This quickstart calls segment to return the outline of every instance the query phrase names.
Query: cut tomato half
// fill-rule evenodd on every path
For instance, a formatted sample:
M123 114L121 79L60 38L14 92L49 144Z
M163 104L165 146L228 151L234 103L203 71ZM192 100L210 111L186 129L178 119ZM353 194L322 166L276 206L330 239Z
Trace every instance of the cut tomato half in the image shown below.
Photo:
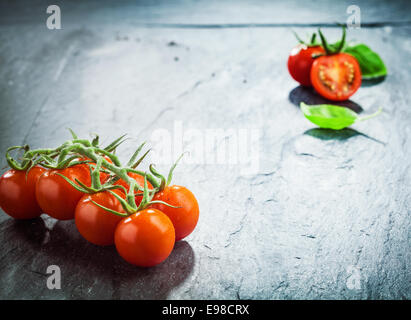
M312 84L316 91L322 96L327 99L335 101L341 101L346 100L354 94L359 88L361 84L361 74L360 67L356 59L351 55L344 53L338 53L336 54L326 55L318 58L314 61L311 69L310 76Z

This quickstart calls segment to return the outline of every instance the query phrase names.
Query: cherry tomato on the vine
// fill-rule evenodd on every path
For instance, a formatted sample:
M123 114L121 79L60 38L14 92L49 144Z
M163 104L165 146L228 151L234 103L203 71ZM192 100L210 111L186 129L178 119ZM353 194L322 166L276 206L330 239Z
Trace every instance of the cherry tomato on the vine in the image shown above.
M46 171L43 167L36 166L31 169L26 176L26 171L22 171L11 169L4 173L0 180L0 206L7 214L16 219L29 219L39 217L42 211L36 200L35 193L35 189L38 178Z
M317 92L322 96L327 99L335 101L341 101L346 100L358 90L361 84L361 72L360 67L356 59L351 55L344 53L338 53L319 57L315 60L312 66L310 75L312 84Z
M93 201L105 207L121 213L125 212L124 211L119 201L110 193L107 191L90 195L86 194L79 201L75 210L75 223L78 230L85 239L94 244L104 246L114 244L114 235L117 225L123 218L105 210L92 202Z
M139 186L143 188L144 186L144 176L138 174L133 172L129 172L128 175L130 177L134 179L139 185ZM121 185L126 188L127 191L129 188L129 186L124 180L120 179L114 184L117 185ZM138 206L142 200L143 196L142 195L138 195L135 197L136 201L136 205ZM148 190L149 189L153 189L153 187L149 181L147 181ZM139 192L137 193L141 193L143 192Z
M38 179L36 187L36 199L43 212L59 220L69 220L74 218L75 208L83 193L77 190L56 173L60 174L74 182L76 178L89 187L91 180L89 170L79 164L62 170L51 170L46 172Z
M175 240L175 231L172 223L168 217L160 211L155 209L145 209L121 220L116 229L115 234L115 246L120 256L128 262L135 265L143 267L148 267L156 265L165 260L170 254L174 246Z
M312 57L321 54L325 52L322 46L308 46L304 44L300 44L293 48L288 59L288 69L291 76L299 83L304 86L311 86L310 72L313 63L315 59Z
M107 173L103 171L104 167L104 165L100 171L100 181L103 185L106 182L108 177L109 177L109 173ZM89 165L96 165L96 163L92 162L88 163L84 163L76 165L82 167L83 167L89 172L90 172L90 168ZM109 157L105 156L104 155L104 159L108 161L110 163L112 163L112 161ZM84 157L83 158L79 158L78 161L86 161L90 159Z
M174 226L176 234L176 241L183 239L193 231L198 221L199 215L199 206L195 197L191 191L186 188L181 186L174 185L165 187L165 189L155 194L152 200L159 200L179 208L173 208L163 204L154 204L150 207L160 210L170 218Z

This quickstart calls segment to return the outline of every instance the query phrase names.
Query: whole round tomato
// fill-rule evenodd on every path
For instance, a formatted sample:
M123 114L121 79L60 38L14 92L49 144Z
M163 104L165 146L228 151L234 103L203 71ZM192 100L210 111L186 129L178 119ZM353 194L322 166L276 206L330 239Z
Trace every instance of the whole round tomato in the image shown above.
M43 167L35 166L28 173L26 179L26 171L21 171L13 169L6 171L0 179L0 206L7 214L16 219L30 219L39 217L42 211L36 200L35 193L35 189L37 181L42 174L46 171Z
M316 91L322 96L327 99L335 101L341 101L346 100L354 94L359 88L361 84L361 72L360 67L356 59L351 55L344 53L338 53L317 58L314 62L311 69L311 81Z
M288 59L288 69L291 76L299 83L304 86L310 86L312 85L310 77L310 73L312 65L314 61L313 55L323 54L325 52L322 46L309 46L302 44L300 44L293 48Z
M107 211L93 203L93 201L103 206L118 212L123 213L124 211L119 201L110 193L106 191L90 195L86 194L82 196L77 205L75 211L75 223L78 230L83 237L90 242L97 245L105 246L114 244L114 235L117 225L123 218Z
M115 234L115 246L120 256L128 262L135 265L143 267L148 267L156 265L165 260L170 254L174 246L175 240L175 231L172 223L168 217L160 211L155 209L145 209L121 220L116 229Z
M156 193L152 200L159 200L179 208L173 208L163 204L154 204L150 207L160 210L170 218L174 226L176 234L176 241L183 239L193 231L197 224L199 216L199 206L195 197L191 191L186 188L181 186L174 185L172 186L168 186L162 191Z
M130 177L134 179L139 185L139 186L143 188L144 186L144 176L138 174L133 172L129 172L128 175ZM115 183L115 185L121 185L126 188L127 191L129 188L129 186L122 178ZM139 195L135 197L137 206L141 203L143 196L141 195ZM147 185L149 189L153 189L153 187L150 182L147 181ZM139 192L137 193L141 193L143 192Z
M90 185L91 181L89 171L83 166L75 166L59 170L50 170L45 172L38 180L36 186L36 199L43 212L59 220L69 220L74 218L75 210L78 202L83 195L84 194L73 187L65 180L56 173L59 173L74 182L76 178L86 185Z

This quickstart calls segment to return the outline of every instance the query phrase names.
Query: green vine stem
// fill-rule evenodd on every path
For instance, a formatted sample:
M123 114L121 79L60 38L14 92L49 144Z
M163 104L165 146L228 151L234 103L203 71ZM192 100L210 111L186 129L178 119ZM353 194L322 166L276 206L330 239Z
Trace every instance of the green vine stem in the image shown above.
M179 162L184 155L186 153L182 153L180 156L171 167L168 174L167 181L164 176L159 173L154 169L154 165L152 164L150 164L149 169L151 173L155 176L160 179L161 182L159 187L159 191L161 191L172 182L173 172Z
M99 147L99 138L97 134L92 141L84 139L79 139L73 130L69 129L73 139L65 142L57 148L51 149L47 148L35 149L30 149L28 145L20 146L14 146L7 149L6 154L6 158L10 167L28 173L30 169L37 165L52 169L64 169L79 164L88 164L91 178L91 184L89 187L77 179L73 181L58 172L56 174L60 176L64 179L74 188L83 193L90 194L98 192L108 191L118 199L127 214L116 212L108 208L103 208L106 210L117 215L124 216L134 213L143 209L154 203L160 203L174 207L162 201L152 201L153 196L160 190L162 190L170 183L172 176L172 172L183 155L180 156L176 162L171 168L167 180L150 165L151 174L136 169L151 150L146 151L138 160L136 160L140 152L144 146L145 142L139 146L130 159L126 167L123 167L119 159L114 153L115 149L126 140L123 135L112 142L105 148ZM144 177L144 187L140 186L137 181L128 175L130 173L135 173ZM22 150L24 153L20 161L15 160L10 153L14 150ZM103 185L100 180L100 173L102 171L111 174ZM113 184L121 178L129 187L128 191L124 186ZM125 199L113 191L120 188L125 194ZM143 198L138 206L136 204L136 195L142 195ZM153 187L153 189L148 190L148 181ZM155 179L160 177L160 183Z
M149 169L152 174L158 178L159 178L161 182L160 181L159 191L163 191L167 184L165 177L159 173L154 169L154 164L150 164Z
M6 150L6 154L5 154L8 165L15 170L24 171L28 169L30 165L30 162L24 161L24 160L19 164L16 160L11 157L10 152L14 150L19 149L27 150L30 147L27 145L23 146L16 146L10 147Z
M337 48L331 48L321 30L322 29L318 29L318 33L319 33L321 39L321 43L323 47L326 52L326 55L330 55L339 53L344 48L346 40L346 31L345 26L342 26L342 37L339 44Z
M94 152L102 150L92 147L85 147L83 144L77 143L68 147L70 151L80 155L96 163L96 167L92 174L92 186L88 189L89 191L98 192L104 191L109 189L111 187L109 185L101 186L99 179L99 171L101 167L105 168L124 181L129 185L129 189L135 191L141 191L142 189L134 179L128 176L128 172L133 172L141 175L150 180L154 188L157 189L158 187L158 183L153 176L149 175L144 172L134 169L120 166L115 164L120 164L120 162L116 156L110 153L110 158L113 162L112 164L106 159ZM129 203L133 207L133 203L131 200L131 196ZM79 185L84 189L86 189L81 184ZM75 181L78 183L80 181Z
M185 153L182 153L180 156L175 162L170 169L169 172L167 179L167 186L171 183L173 175L173 172L180 160L181 160Z
M137 149L134 153L130 159L127 164L128 167L132 167L132 166L138 155L146 143L147 142L143 142Z
M73 130L69 129L70 133L72 134L73 140L67 141L60 146L54 149L45 148L29 150L31 149L27 145L23 146L14 146L7 149L6 154L6 160L11 168L22 171L29 170L35 165L32 164L40 164L49 169L63 169L67 167L82 163L86 163L91 161L79 161L75 155L68 159L65 158L71 153L67 148L71 145L79 143L87 147L95 147L97 152L105 155L111 159L115 164L119 166L121 165L117 157L115 157L112 153L119 145L125 141L125 135L123 135L112 142L109 145L102 149L98 146L98 136L95 137L92 142L85 139L79 139ZM17 149L22 149L25 151L20 164L10 156L10 152L10 151ZM57 161L54 160L58 157Z
M311 41L307 42L301 39L297 33L293 30L291 30L294 35L299 43L304 45L308 47L318 46L319 44L316 40L316 38L317 34L315 32L311 35L310 40Z
M121 213L101 205L93 201L92 202L96 205L105 210L119 216L127 216L135 213L139 211L143 210L149 206L156 203L161 204L174 208L179 208L179 207L171 205L163 201L157 200L152 200L154 196L157 192L162 191L167 186L171 183L173 172L179 162L184 155L183 152L170 169L167 180L155 169L153 164L150 164L149 169L152 175L160 179L160 186L154 179L155 184L150 181L155 188L149 191L147 181L152 177L147 173L132 169L126 169L130 172L134 172L144 176L144 182L143 197L138 207L136 209L135 202L135 191L137 182L133 179L131 183L128 193L126 193L126 199L124 199L116 193L110 190L109 191L120 203L122 207L127 214L125 215ZM129 161L129 165L130 163L133 161Z
M130 172L138 174L142 176L146 175L148 180L154 188L159 188L160 185L159 184L155 178L152 175L144 173L143 171L138 170L130 168L129 168L124 169L128 172ZM142 191L142 189L139 190Z
M159 190L149 190L147 182L147 174L144 174L144 186L143 197L138 207L136 206L135 201L134 184L136 184L136 181L132 181L130 186L129 191L126 195L126 200L116 193L111 191L109 191L120 203L126 214L121 213L101 205L96 202L92 200L94 204L107 211L122 217L130 215L143 210L149 206L156 203L160 203L168 206L174 208L178 208L167 203L163 201L158 200L152 201L154 194Z

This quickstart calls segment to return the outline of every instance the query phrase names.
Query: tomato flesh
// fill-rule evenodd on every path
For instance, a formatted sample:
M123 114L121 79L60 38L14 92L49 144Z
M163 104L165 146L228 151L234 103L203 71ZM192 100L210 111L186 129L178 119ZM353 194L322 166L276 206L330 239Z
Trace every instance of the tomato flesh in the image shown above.
M311 67L314 61L313 55L317 55L322 54L326 51L320 46L307 46L303 44L298 44L291 52L287 64L290 75L299 83L304 86L311 86L311 80L310 75Z
M46 171L43 167L36 166L30 170L26 177L26 171L21 171L13 169L6 171L0 179L0 206L8 215L16 219L30 219L39 217L42 211L36 200L35 193L35 188L38 178Z
M172 223L168 217L160 211L155 209L145 209L121 220L116 229L115 234L115 246L120 256L128 262L137 266L146 267L154 266L165 260L170 254L174 246L175 240L175 231Z
M341 101L346 100L354 94L359 88L361 84L361 73L359 65L356 59L351 55L344 53L339 53L331 55L319 57L314 62L311 69L311 81L316 91L322 96L327 99L335 101Z
M199 205L193 193L185 187L173 185L174 186L168 186L162 191L156 193L153 199L162 201L178 208L173 208L163 204L154 204L150 207L160 210L170 218L174 226L176 234L176 241L180 240L192 233L196 226L199 218Z
M75 214L75 223L78 230L83 237L90 242L97 245L105 246L114 244L114 236L115 230L118 224L123 218L107 211L93 203L93 201L105 207L121 213L125 213L119 201L110 193L108 191L89 195L84 195L79 201L76 207Z

